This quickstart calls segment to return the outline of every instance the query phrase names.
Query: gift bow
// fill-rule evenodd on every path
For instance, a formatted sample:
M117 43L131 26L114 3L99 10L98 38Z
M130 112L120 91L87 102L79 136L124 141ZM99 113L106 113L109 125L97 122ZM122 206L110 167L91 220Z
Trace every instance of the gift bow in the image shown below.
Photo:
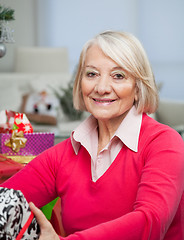
M18 132L14 131L13 130L11 138L5 142L5 144L6 146L11 148L15 153L16 151L16 153L20 151L20 148L24 148L26 144L27 140L24 136L24 135L23 131Z

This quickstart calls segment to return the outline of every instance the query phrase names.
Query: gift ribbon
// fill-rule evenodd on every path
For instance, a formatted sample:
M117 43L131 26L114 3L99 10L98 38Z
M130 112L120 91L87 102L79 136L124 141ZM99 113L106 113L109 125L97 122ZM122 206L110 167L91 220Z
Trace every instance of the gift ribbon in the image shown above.
M16 240L21 240L26 230L27 230L31 223L34 217L34 215L32 211L27 221L23 227L20 231L17 237L16 236Z
M24 148L26 144L27 140L24 136L24 135L23 131L18 132L14 131L13 130L11 138L5 142L5 146L10 147L13 151L17 153L18 152L20 151L20 148Z

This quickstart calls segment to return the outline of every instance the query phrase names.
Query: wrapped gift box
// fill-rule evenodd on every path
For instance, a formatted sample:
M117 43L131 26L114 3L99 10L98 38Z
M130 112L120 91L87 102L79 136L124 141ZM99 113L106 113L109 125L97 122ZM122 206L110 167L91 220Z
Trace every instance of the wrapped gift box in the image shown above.
M20 148L18 152L13 151L11 147L6 146L5 143L11 139L12 135L12 134L5 133L1 133L0 136L0 153L7 156L14 160L18 162L25 163L29 162L31 160L36 156L47 149L53 146L54 144L54 133L40 132L34 132L32 133L24 133L24 138L28 139L27 140L24 147Z
M23 168L23 165L12 160L0 154L0 184L2 183L13 175L19 171Z
M22 163L26 163L33 159L37 155L54 145L54 133L46 132L33 132L33 129L27 117L24 113L17 113L12 111L4 110L0 112L0 153L18 162Z

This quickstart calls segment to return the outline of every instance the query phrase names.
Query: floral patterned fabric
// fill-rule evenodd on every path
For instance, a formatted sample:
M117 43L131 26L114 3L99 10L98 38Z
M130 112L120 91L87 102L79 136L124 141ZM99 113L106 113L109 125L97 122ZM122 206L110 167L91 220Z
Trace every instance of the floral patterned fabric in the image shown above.
M29 207L29 205L21 191L17 191L17 190L0 187L0 239L5 240L25 239L26 240L37 240L39 237L39 233L40 231L39 226Z

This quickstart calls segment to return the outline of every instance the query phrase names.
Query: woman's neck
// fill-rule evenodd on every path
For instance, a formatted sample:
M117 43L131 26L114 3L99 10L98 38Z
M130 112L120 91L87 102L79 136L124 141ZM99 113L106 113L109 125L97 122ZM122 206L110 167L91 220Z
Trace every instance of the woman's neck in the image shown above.
M109 143L119 126L126 116L128 112L128 111L123 114L115 118L109 119L108 120L102 119L97 119L98 123L98 153Z
M116 131L121 123L121 122L117 124L117 121L115 125L114 123L110 121L111 122L107 121L109 122L103 121L98 121L98 153L109 143Z

